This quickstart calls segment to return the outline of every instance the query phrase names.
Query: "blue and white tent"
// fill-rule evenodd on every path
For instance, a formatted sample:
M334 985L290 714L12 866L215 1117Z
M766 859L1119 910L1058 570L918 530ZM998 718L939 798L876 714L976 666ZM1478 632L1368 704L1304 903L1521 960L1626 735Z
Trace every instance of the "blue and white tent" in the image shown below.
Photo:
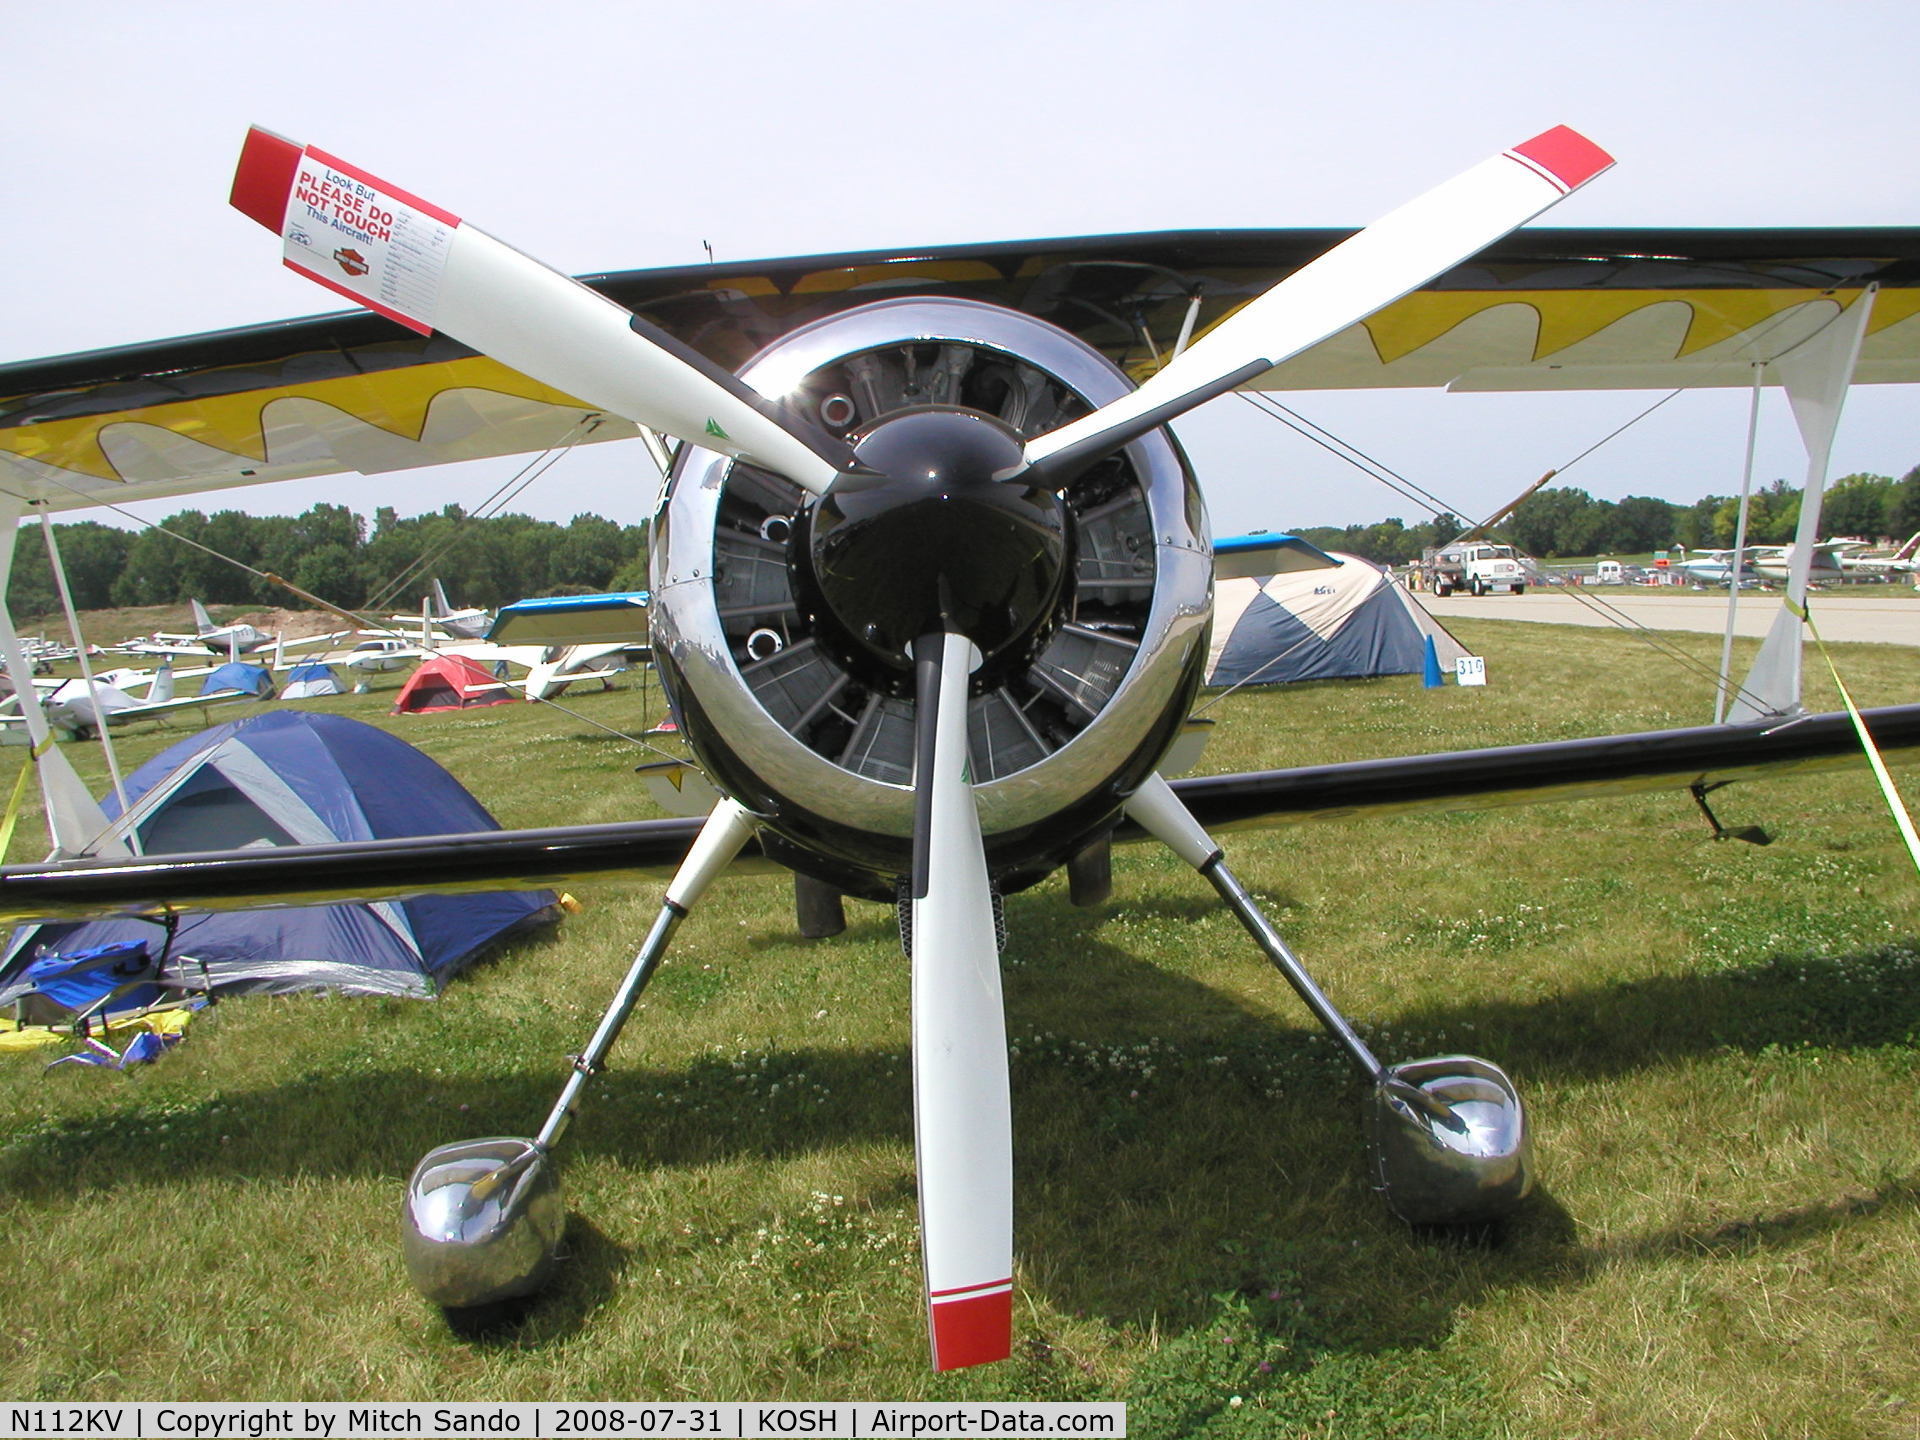
M274 686L270 671L259 665L236 661L231 661L220 665L205 675L200 692L201 696L236 693L266 698L273 696Z
M1432 635L1440 665L1450 671L1456 658L1469 653L1386 572L1360 557L1319 550L1298 540L1288 552L1297 567L1281 573L1216 579L1214 624L1205 682L1214 687L1419 673L1423 670L1426 639Z
M441 766L411 745L374 727L339 716L276 709L200 732L163 752L127 777L128 812L122 817L111 794L101 803L114 824L108 835L136 833L143 853L154 854L498 830L490 814ZM538 917L553 918L555 895L542 891L422 896L404 900L182 915L164 959L160 983L176 988L283 992L310 989L428 997L490 942ZM119 919L38 925L16 930L0 961L0 1005L35 958L131 941L145 941L157 955L167 939L158 923Z
M332 669L324 663L309 662L294 666L288 673L287 682L279 694L284 701L342 694L345 690Z

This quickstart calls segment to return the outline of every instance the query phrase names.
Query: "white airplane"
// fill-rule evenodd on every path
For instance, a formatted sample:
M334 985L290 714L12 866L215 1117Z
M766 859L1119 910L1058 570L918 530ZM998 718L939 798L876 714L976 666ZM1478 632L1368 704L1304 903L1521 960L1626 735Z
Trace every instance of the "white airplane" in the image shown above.
M479 639L485 637L493 622L492 613L478 606L456 609L451 606L441 581L437 578L432 581L431 592L423 598L422 628L424 634L429 625L460 639ZM412 617L392 617L397 621Z
M528 672L522 683L529 699L552 698L576 681L598 679L607 684L613 676L628 668L631 658L648 654L647 596L646 592L616 592L599 594L524 599L502 608L489 636L500 644L496 653L514 665L526 664ZM786 640L770 629L755 644L783 648Z
M251 695L228 692L212 695L180 697L175 694L176 673L168 660L152 672L126 669L109 670L88 680L78 677L59 682L41 693L38 700L50 728L64 739L96 738L102 729L186 711L203 711L212 706L256 699ZM0 722L12 732L25 726L17 693L0 702ZM141 685L147 686L143 697L130 693Z
M1852 576L1874 576L1889 577L1895 574L1912 574L1920 571L1920 533L1917 533L1890 555L1873 554L1870 542L1830 542L1836 559L1842 568Z
M1830 542L1820 542L1811 547L1808 573L1811 583L1824 585L1874 577L1850 570L1843 561L1844 549ZM1798 548L1795 544L1750 547L1751 565L1764 579L1783 585L1791 575Z
M1728 585L1734 572L1734 551L1730 549L1716 549L1694 553L1673 563L1670 567L1687 577L1690 583L1710 587L1722 587ZM1749 559L1738 565L1741 587L1759 583L1760 573ZM1750 546L1747 553L1750 557L1753 552Z
M340 665L362 674L383 673L407 668L418 660L424 652L420 644L391 635L369 635L327 662Z
M276 637L247 624L216 625L200 601L193 598L190 603L197 630L191 634L176 632L156 632L150 636L126 642L116 648L126 653L189 656L213 654L230 658L270 648L276 643Z

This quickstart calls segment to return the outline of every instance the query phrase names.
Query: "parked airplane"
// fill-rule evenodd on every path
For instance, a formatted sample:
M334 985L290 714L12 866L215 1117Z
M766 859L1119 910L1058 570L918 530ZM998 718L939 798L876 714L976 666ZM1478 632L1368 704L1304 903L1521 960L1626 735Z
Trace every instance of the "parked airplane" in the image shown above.
M142 639L128 642L119 648L129 653L142 654L193 656L218 655L233 658L239 655L272 648L276 637L247 624L216 625L199 599L191 599L190 604L197 629L193 633L159 632Z
M459 609L452 607L440 580L433 579L429 593L423 597L421 613L417 617L396 615L388 618L394 625L417 625L424 641L437 631L461 639L478 639L484 637L493 621L492 613L482 608L474 607Z
M375 635L357 641L336 662L360 674L373 674L405 669L416 663L424 652L419 644L395 637Z
M1884 578L1897 574L1910 574L1920 571L1920 533L1917 533L1890 555L1874 553L1870 542L1835 541L1829 543L1835 559L1850 579L1863 576Z
M1916 536L1891 557L1869 557L1856 553L1867 548L1867 542L1843 541L1819 541L1809 549L1808 578L1817 585L1884 579L1891 573L1914 570L1913 558L1920 536ZM1741 571L1743 584L1752 579L1784 584L1792 573L1798 546L1792 545L1748 545ZM1732 549L1704 551L1679 563L1679 568L1703 584L1725 586L1732 567Z
M1698 552L1674 562L1670 567L1682 573L1691 583L1711 587L1723 587L1729 584L1734 571L1734 552L1730 549L1717 549ZM1738 568L1740 585L1744 588L1750 584L1758 584L1761 577L1750 558L1742 561Z
M191 710L203 712L211 706L256 698L232 693L179 697L175 693L175 673L169 659L152 672L123 669L107 671L88 680L76 677L43 689L38 701L52 731L66 739L96 738L102 729ZM25 727L17 692L0 703L0 724L11 730ZM144 686L147 692L141 697L131 692Z
M1157 769L1185 719L1206 651L1212 565L1198 481L1164 424L1228 388L1421 384L1487 389L1752 383L1756 361L1778 382L1830 327L1859 323L1877 281L1888 317L1845 380L1919 380L1920 233L1539 232L1501 238L1611 163L1582 136L1555 129L1489 159L1361 232L1127 237L841 257L572 280L346 162L258 131L248 138L233 201L281 238L286 263L432 342L373 319L337 316L101 355L57 358L0 371L14 428L0 427L0 478L10 494L76 504L73 491L152 494L545 447L599 419L598 439L658 429L682 441L654 528L651 632L685 735L721 798L708 818L302 852L259 850L129 866L103 861L0 871L0 907L13 916L177 903L239 905L327 886L364 895L624 868L671 877L654 927L537 1137L445 1145L424 1158L408 1186L405 1252L413 1281L435 1302L458 1307L535 1290L549 1278L564 1216L554 1149L682 919L747 844L795 872L803 931L831 933L842 892L899 904L911 960L916 1131L929 1336L941 1369L1006 1356L1012 1325L1011 1144L995 898L1066 867L1076 902L1104 895L1108 841L1150 834L1206 878L1371 1084L1375 1176L1396 1213L1436 1224L1503 1214L1532 1183L1525 1110L1493 1063L1459 1055L1386 1066L1347 1024L1235 877L1209 830L1313 816L1673 785L1694 792L1778 767L1842 762L1856 744L1844 720L1822 717L1169 783ZM129 374L211 375L187 400L114 402ZM1870 716L1882 745L1920 746L1918 705Z

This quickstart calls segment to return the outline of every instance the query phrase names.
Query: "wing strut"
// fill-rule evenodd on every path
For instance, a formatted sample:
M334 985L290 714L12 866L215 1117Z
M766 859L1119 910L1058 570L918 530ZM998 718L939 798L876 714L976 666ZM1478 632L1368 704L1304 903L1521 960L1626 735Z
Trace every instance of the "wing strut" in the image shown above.
M1803 624L1797 611L1805 605L1831 451L1842 408L1857 364L1878 288L1870 284L1857 301L1819 332L1772 363L1786 389L1809 458L1785 599L1740 692L1727 713L1731 723L1801 713L1801 643Z
M723 799L706 822L670 884L655 922L584 1052L572 1058L572 1072L536 1139L492 1138L441 1145L419 1161L410 1180L403 1213L403 1252L412 1283L429 1299L447 1308L466 1308L532 1293L545 1285L566 1223L553 1151L576 1112L587 1082L602 1068L620 1032L663 957L673 933L715 877L733 860L752 833L752 817L737 802Z
M63 859L90 853L110 823L69 760L52 743L52 733L38 699L32 673L4 598L10 580L18 523L25 506L19 497L0 491L0 657L14 686L32 749L56 856ZM108 847L111 853L128 854L124 842Z
M1380 1187L1393 1211L1412 1224L1458 1224L1490 1220L1510 1212L1532 1188L1530 1142L1524 1109L1512 1082L1496 1065L1476 1057L1453 1055L1384 1066L1324 993L1225 862L1224 852L1196 821L1163 778L1155 774L1126 802L1126 814L1203 875L1282 975L1372 1085L1373 1160Z

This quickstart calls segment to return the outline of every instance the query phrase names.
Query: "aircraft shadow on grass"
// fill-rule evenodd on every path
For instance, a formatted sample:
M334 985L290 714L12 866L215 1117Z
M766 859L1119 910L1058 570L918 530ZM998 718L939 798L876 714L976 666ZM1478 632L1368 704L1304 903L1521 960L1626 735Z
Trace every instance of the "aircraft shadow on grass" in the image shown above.
M1061 1309L1168 1334L1206 1323L1224 1294L1244 1296L1273 1325L1333 1348L1438 1344L1458 1311L1492 1289L1576 1284L1602 1264L1775 1247L1920 1203L1920 1175L1742 1220L1685 1225L1582 1247L1569 1214L1543 1189L1498 1229L1444 1235L1408 1231L1371 1190L1363 1129L1365 1088L1304 1012L1281 1023L1197 982L1141 960L1101 934L1099 916L1038 906L1019 928L1047 932L1005 976L1015 1098L1016 1199L1024 1280ZM1425 1050L1470 1040L1501 1056L1522 1087L1604 1080L1721 1050L1864 1049L1910 1043L1920 1023L1920 941L1859 955L1780 957L1708 974L1655 976L1532 1000L1473 1000L1397 1014L1393 1032ZM182 1176L405 1175L420 1152L453 1133L525 1131L550 1105L556 1076L547 1069L424 1079L407 1069L302 1077L171 1113L164 1137L143 1116L111 1113L20 1138L0 1162L0 1184L20 1199L57 1199L96 1189L178 1181ZM773 1051L746 1073L718 1055L669 1068L634 1068L615 1057L570 1144L638 1171L797 1155L826 1146L886 1141L912 1152L910 1057L904 1045L886 1050L809 1047ZM461 1332L479 1341L500 1337L502 1314L519 1343L571 1334L616 1291L621 1274L653 1251L647 1238L620 1242L596 1226L576 1192L560 1282L535 1303L474 1317ZM1129 915L1182 924L1209 912L1202 897L1128 902ZM850 1201L893 1209L913 1193L910 1163L898 1178ZM314 1112L380 1118L314 1134ZM861 911L850 935L878 939L892 923ZM673 988L663 983L653 1023L669 1021ZM1539 1114L1540 1146L1552 1157L1552 1115Z

